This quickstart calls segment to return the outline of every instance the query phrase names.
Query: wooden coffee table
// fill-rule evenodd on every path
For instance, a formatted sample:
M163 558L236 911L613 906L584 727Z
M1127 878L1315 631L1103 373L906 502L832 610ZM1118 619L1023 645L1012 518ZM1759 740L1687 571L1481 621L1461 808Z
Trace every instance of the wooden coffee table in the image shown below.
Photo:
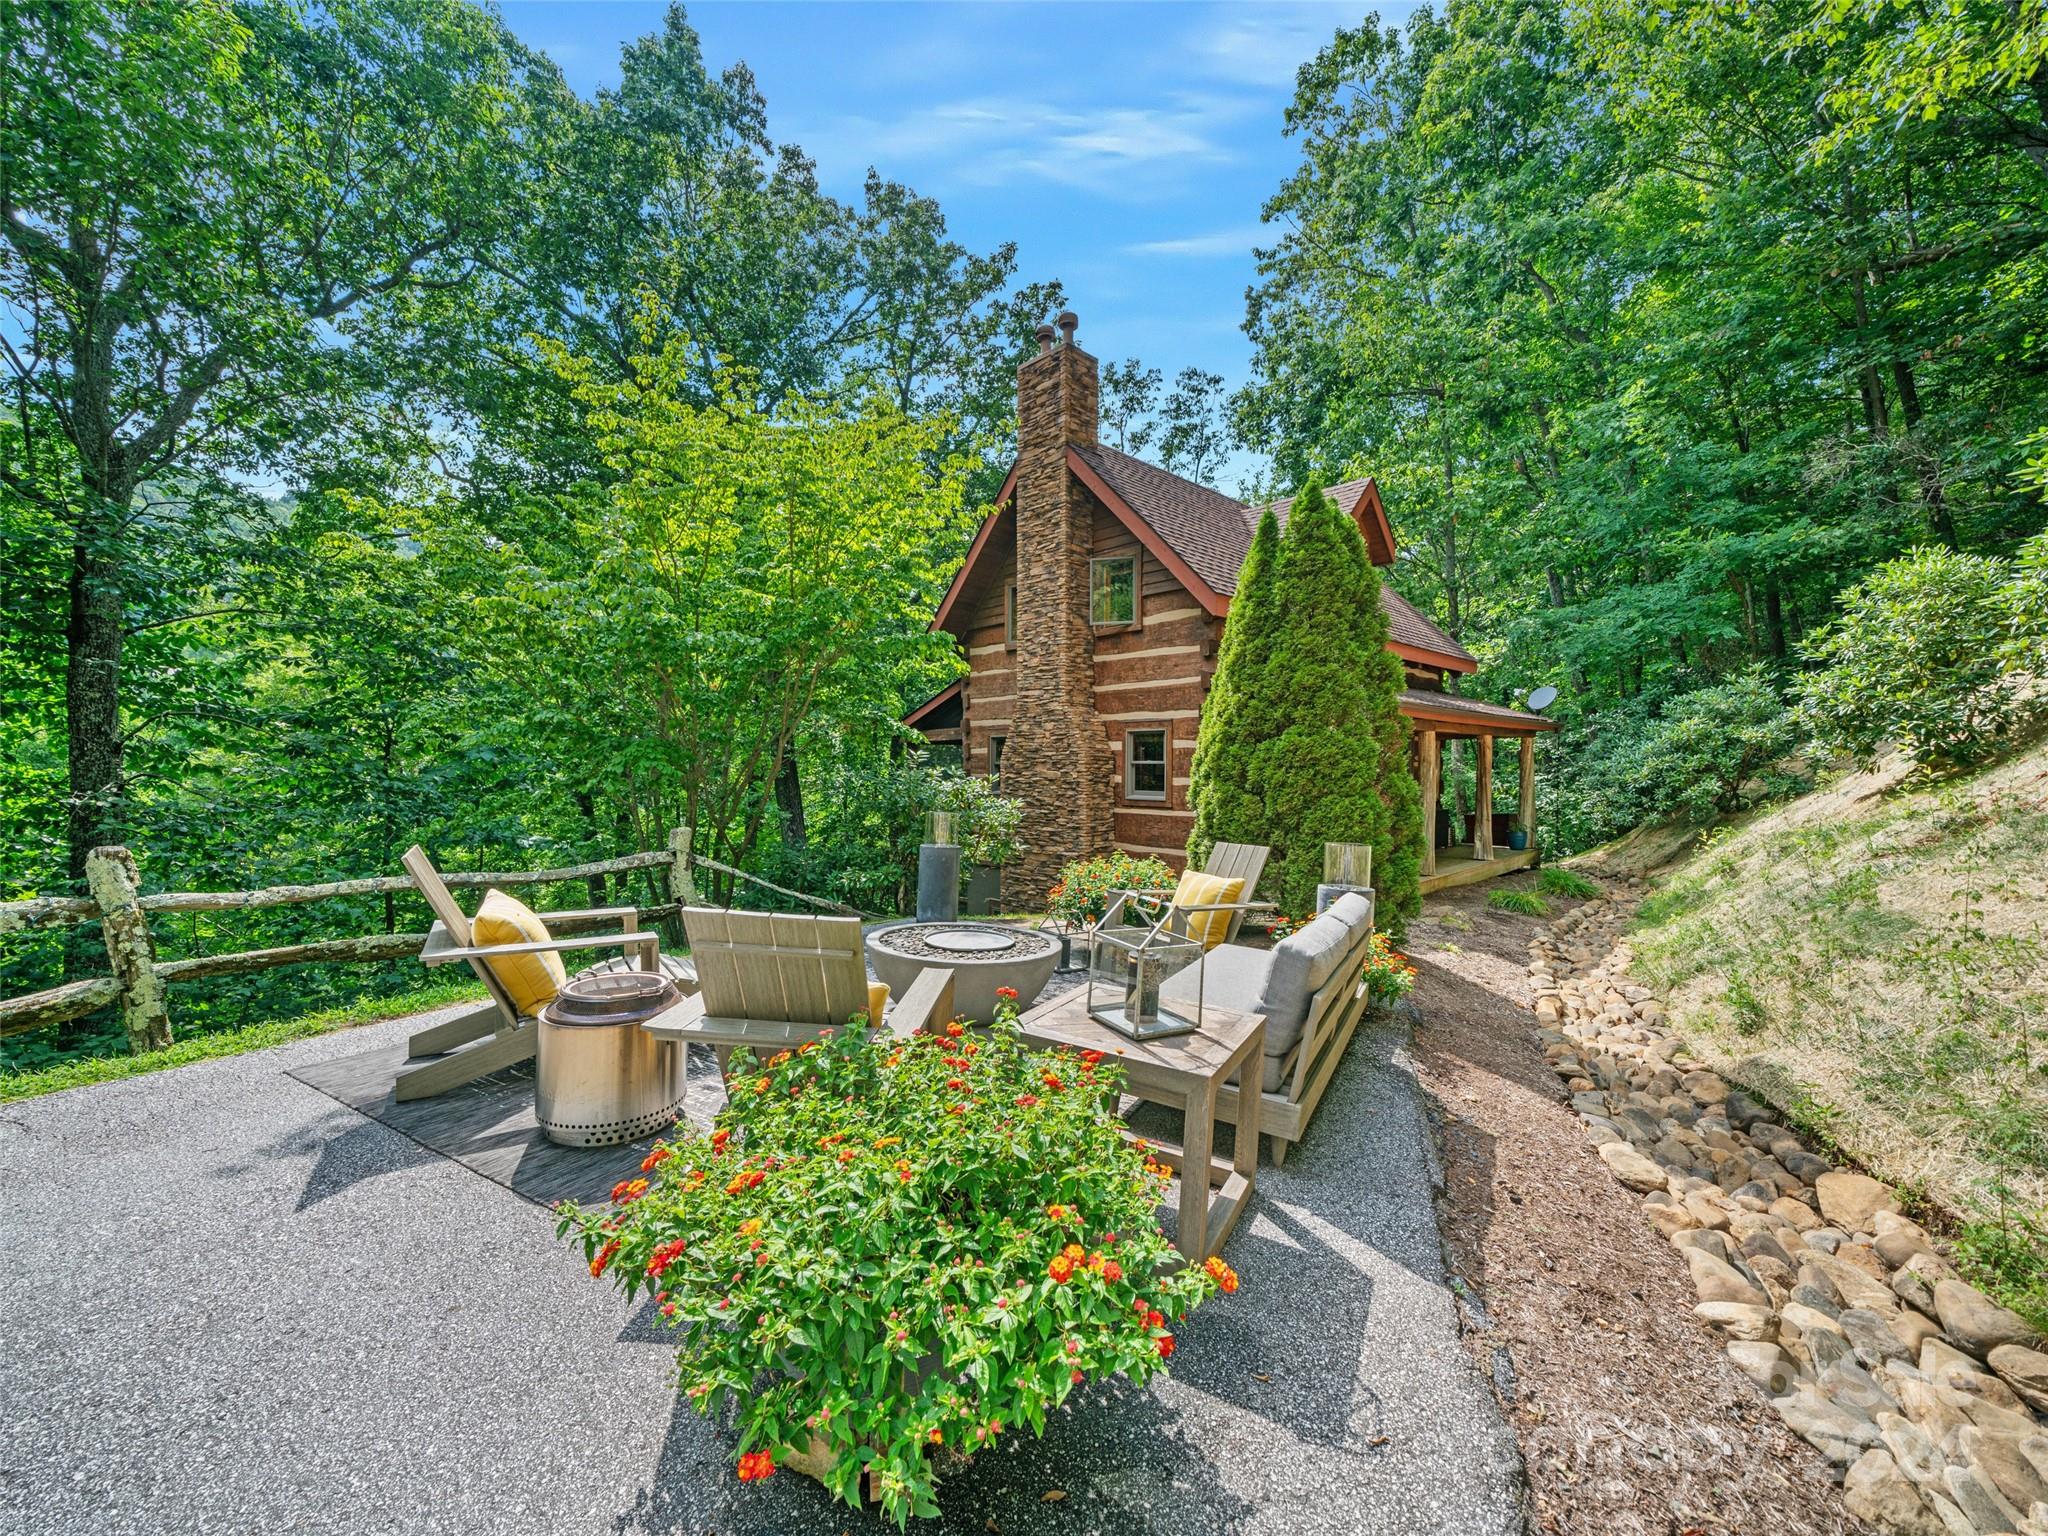
M1243 1212L1254 1186L1258 1153L1264 1016L1205 1005L1201 1030L1194 1033L1138 1042L1087 1016L1085 984L1032 1009L1018 1020L1022 1035L1035 1046L1101 1051L1124 1067L1128 1092L1141 1099L1181 1109L1185 1119L1180 1149L1149 1143L1159 1160L1175 1168L1180 1177L1177 1248L1192 1263L1218 1252ZM1235 1076L1241 1111L1231 1163L1212 1159L1218 1090Z

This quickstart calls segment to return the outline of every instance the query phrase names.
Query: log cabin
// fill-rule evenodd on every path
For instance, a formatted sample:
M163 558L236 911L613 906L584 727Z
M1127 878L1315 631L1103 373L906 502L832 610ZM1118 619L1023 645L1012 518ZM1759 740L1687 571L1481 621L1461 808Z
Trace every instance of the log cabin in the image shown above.
M1100 442L1098 361L1075 344L1076 317L1069 311L1038 331L1039 353L1018 370L1018 448L1015 463L930 623L956 638L968 667L964 676L904 718L934 744L957 747L963 768L992 777L1023 804L1024 855L1003 870L1001 900L1006 911L1035 910L1066 862L1115 848L1181 865L1193 818L1187 794L1196 735L1229 605L1261 511ZM1424 795L1424 891L1491 876L1535 862L1534 739L1554 723L1533 714L1456 695L1452 679L1477 670L1473 656L1389 586L1380 597L1407 681L1398 706L1414 732L1413 764ZM1477 745L1478 805L1491 807L1494 743L1503 736L1519 740L1519 809L1503 817L1476 814L1456 828L1438 805L1443 747L1466 738ZM1374 564L1389 567L1398 553L1378 488L1367 477L1327 487L1327 494L1357 523ZM1504 848L1518 824L1528 846ZM1274 503L1283 527L1289 502Z

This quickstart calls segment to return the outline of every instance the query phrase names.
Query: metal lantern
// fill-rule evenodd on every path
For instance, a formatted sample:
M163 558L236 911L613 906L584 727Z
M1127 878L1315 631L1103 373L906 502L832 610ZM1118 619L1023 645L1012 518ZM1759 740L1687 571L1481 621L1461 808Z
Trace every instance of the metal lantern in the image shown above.
M1203 944L1170 928L1171 904L1127 890L1118 894L1092 933L1086 1010L1091 1018L1131 1038L1145 1040L1194 1032L1201 1026ZM1170 1001L1161 997L1164 984L1192 967L1195 973L1191 1007L1184 987ZM1147 909L1156 906L1157 917Z

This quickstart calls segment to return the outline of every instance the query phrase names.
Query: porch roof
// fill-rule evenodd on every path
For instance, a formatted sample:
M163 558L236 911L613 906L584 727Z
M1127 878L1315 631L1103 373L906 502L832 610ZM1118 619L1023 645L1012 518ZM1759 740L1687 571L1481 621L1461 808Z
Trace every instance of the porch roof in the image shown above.
M1398 706L1401 714L1446 734L1468 734L1527 735L1556 729L1556 723L1543 717L1503 706L1429 690L1407 689L1398 694Z

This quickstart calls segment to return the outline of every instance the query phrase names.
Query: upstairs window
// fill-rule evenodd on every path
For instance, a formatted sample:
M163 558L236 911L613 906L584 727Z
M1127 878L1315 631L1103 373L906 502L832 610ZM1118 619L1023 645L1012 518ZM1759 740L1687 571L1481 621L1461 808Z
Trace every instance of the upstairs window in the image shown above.
M1001 786L1001 766L1007 739L1004 735L992 735L989 740L989 777L991 788L999 791Z
M1006 646L1014 647L1016 641L1017 585L1014 581L1005 585L1004 593L1003 622L1003 638Z
M1135 624L1137 599L1135 557L1124 556L1091 560L1090 566L1090 605L1091 622L1096 628Z
M1162 801L1167 798L1168 779L1167 732L1163 729L1139 729L1128 732L1125 739L1125 791L1127 799Z

